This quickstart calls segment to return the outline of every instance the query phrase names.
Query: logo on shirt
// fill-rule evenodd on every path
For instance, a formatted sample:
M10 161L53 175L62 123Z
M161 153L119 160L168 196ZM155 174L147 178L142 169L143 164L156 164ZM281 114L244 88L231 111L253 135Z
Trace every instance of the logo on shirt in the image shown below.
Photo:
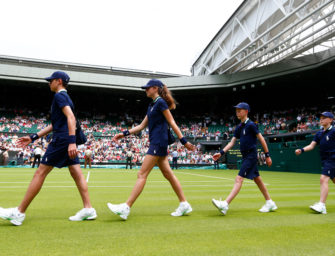
M246 135L245 130L244 128L243 130L243 134Z
M326 140L329 141L329 136L326 136Z
M156 150L154 150L154 154L156 154Z

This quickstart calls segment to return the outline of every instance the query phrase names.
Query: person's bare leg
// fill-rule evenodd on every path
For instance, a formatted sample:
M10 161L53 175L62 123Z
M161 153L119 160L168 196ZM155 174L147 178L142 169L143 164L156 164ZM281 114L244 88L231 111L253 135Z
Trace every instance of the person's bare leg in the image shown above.
M75 164L77 165L72 165L68 167L71 175L75 182L78 189L83 202L84 208L91 208L92 206L90 202L90 200L88 190L88 186L85 178L83 174L79 164Z
M167 157L160 157L158 160L158 165L161 171L164 176L170 183L180 202L185 202L186 200L185 196L183 192L182 187L179 181L172 171Z
M327 199L328 193L329 187L328 189L328 184L330 177L329 177L325 175L321 175L320 180L320 202L324 203L325 204Z
M266 201L267 200L271 200L269 193L265 185L260 176L259 176L255 178L254 177L254 181L257 185L259 189L263 195Z
M40 164L33 177L31 182L30 183L26 193L23 199L18 208L18 209L21 213L25 213L26 210L32 201L36 196L39 192L43 184L46 177L50 172L53 168L53 166L43 165L45 164Z
M146 155L142 164L140 171L139 171L137 176L137 180L131 194L126 202L129 207L131 207L134 203L143 190L144 187L146 183L147 178L149 174L152 169L156 164L158 160L158 156Z
M229 205L231 201L236 197L240 190L242 186L244 178L238 175L237 177L236 175L235 182L234 186L232 190L228 196L225 201L226 201Z

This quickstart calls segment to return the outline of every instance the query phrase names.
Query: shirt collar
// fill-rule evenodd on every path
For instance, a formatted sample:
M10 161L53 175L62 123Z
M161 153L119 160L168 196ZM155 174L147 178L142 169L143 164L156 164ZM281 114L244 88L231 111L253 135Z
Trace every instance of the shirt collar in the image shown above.
M66 89L62 89L57 92L58 93L59 93L63 91L65 91L67 94L67 90Z
M160 98L162 97L159 96L153 100L153 104L154 103Z
M245 123L246 125L249 120L249 118L248 118L244 121L244 125Z

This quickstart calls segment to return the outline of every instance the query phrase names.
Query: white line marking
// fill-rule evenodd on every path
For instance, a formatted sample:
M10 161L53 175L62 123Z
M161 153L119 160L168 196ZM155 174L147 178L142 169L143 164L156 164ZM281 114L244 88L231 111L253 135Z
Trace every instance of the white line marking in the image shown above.
M90 171L89 170L87 176L86 181L88 184L90 176Z
M174 171L175 173L186 174L196 176L205 177L217 179L221 179L226 180L235 181L235 179L221 177L213 176L204 175L191 173L182 172ZM246 180L243 182L250 183L255 183L252 181ZM264 183L266 184L264 185L270 185L268 184Z
M185 185L182 187L231 187L231 185L212 185L208 184L210 185ZM132 185L130 186L87 186L90 188L133 188L134 186ZM28 187L24 186L0 186L0 189L9 189L18 188L22 188L26 189ZM43 188L78 188L75 186L43 186ZM152 188L160 188L163 186L161 185L157 186L149 186ZM169 184L165 186L163 187L171 187L171 185ZM253 185L251 184L245 184L248 185Z
M95 179L94 183L117 183L115 184L124 183L129 183L133 184L136 182L132 181L96 181ZM28 184L32 181L2 181L4 182L0 182L0 184ZM223 181L217 180L212 181L214 180L209 181L209 180L207 181L181 181L184 183L219 183ZM44 184L60 184L73 183L73 180L69 181L45 181ZM168 183L168 181L167 180L159 181L150 181L150 180L146 182L149 183Z

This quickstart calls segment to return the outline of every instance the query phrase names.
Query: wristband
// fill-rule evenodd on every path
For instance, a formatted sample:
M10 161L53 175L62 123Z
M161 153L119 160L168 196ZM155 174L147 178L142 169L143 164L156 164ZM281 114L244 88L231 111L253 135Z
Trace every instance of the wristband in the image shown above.
M222 156L226 153L222 150L219 152L221 155Z
M270 157L270 156L269 152L265 152L267 153L264 153L266 158Z
M130 134L129 130L126 130L122 132L125 137L130 135Z
M185 137L182 137L180 140L181 144L184 145L187 143L187 139L186 141Z
M305 152L304 148L299 149L301 150L301 153L304 153Z
M74 135L69 135L69 139L68 140L69 144L75 144L76 142L76 136Z
M38 139L39 139L39 137L37 133L33 133L35 134L32 134L29 136L32 141L33 142Z

